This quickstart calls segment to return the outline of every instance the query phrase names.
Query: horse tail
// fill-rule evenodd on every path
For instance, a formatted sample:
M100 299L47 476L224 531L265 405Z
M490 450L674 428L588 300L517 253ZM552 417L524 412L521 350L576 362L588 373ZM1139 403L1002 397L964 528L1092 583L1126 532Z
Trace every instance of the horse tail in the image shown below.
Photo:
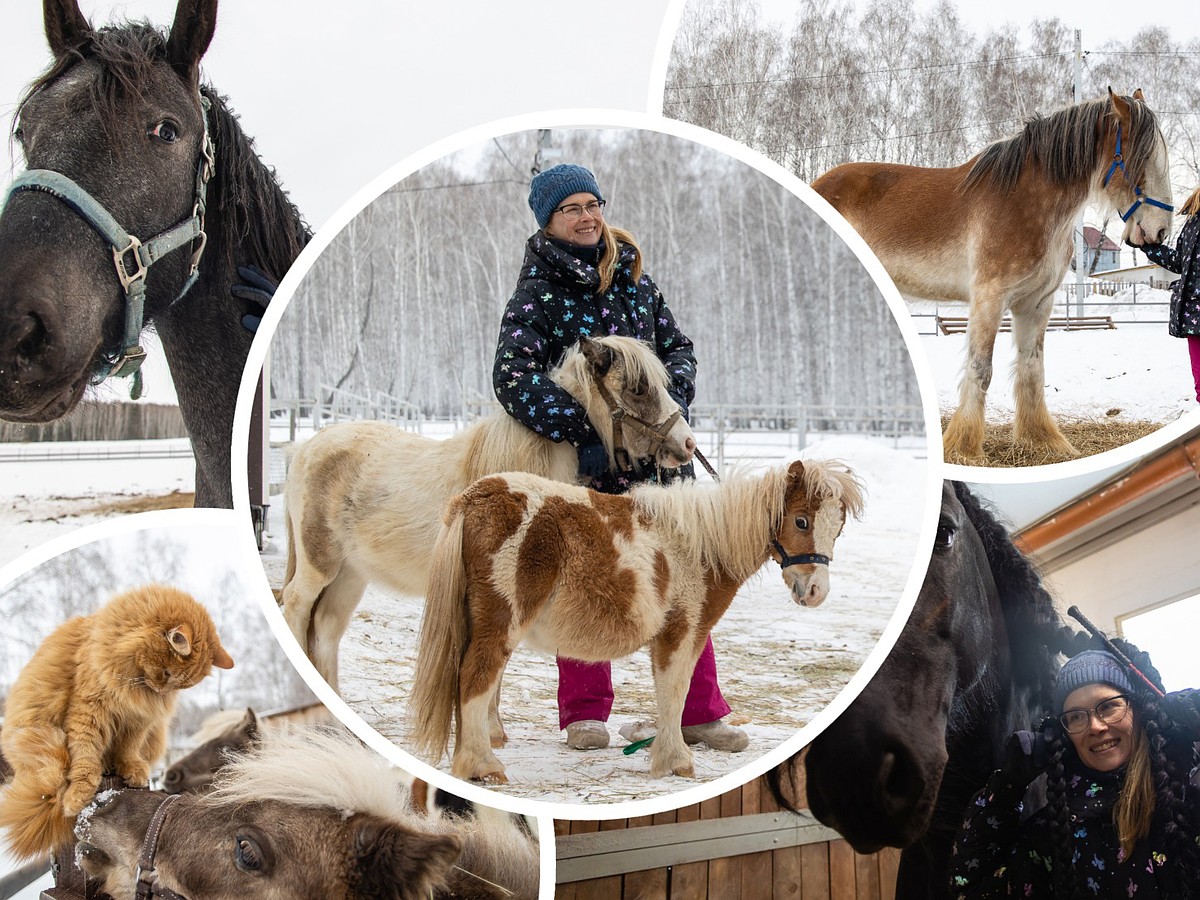
M453 718L457 712L459 688L459 670L467 635L466 580L462 550L464 519L461 499L457 497L451 501L433 551L421 629L410 711L418 753L437 760L447 751Z
M74 816L68 816L62 804L66 781L47 777L34 778L23 772L14 778L0 794L0 829L6 833L12 853L18 858L29 859L41 856L73 840ZM39 769L44 775L64 773L69 765L66 748L60 746L55 764Z

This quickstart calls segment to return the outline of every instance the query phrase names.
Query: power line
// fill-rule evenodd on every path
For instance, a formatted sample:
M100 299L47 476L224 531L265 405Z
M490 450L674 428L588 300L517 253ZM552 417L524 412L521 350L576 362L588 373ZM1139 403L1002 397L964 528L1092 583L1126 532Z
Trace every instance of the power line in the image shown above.
M513 184L523 187L527 187L527 183L513 179L496 179L484 181L451 183L438 185L416 186L402 186L403 182L398 183L384 192L385 195L392 194L412 193L459 188L474 187L501 184Z

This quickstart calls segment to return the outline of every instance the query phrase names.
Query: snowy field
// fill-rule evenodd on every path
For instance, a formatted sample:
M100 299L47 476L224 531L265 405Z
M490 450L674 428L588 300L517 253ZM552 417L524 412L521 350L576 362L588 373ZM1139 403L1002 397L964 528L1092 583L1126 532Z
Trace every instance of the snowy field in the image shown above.
M150 441L21 443L0 445L0 567L31 548L87 524L109 519L116 514L177 506L190 506L194 482L194 464L187 439ZM125 451L149 453L150 457L126 457ZM110 451L123 454L118 458L95 458ZM34 453L54 458L28 458Z
M644 651L614 664L615 705L609 724L613 742L607 750L582 752L567 749L557 728L555 666L552 657L521 648L513 655L504 678L502 706L510 743L498 753L511 783L499 789L512 796L549 802L614 803L668 794L737 770L791 737L837 696L867 657L896 608L915 561L927 490L923 445L918 452L860 438L837 438L813 444L799 456L845 459L866 480L868 495L864 520L848 522L835 550L829 599L816 610L794 605L774 563L770 563L743 588L713 634L722 689L733 710L729 720L747 729L751 748L740 754L726 754L700 747L695 754L697 779L649 779L647 752L623 756L624 741L616 734L619 726L654 716L649 658ZM372 726L403 749L407 740L406 703L411 687L422 606L420 598L401 597L371 586L358 609L342 644L340 675L343 699ZM272 587L281 586L285 564L282 496L273 499L270 525L273 536L262 560ZM448 757L437 764L444 772L449 770Z
M1051 413L1096 420L1149 421L1164 425L1198 409L1185 341L1168 335L1166 324L1120 324L1115 330L1047 331L1045 340L1046 398ZM920 345L929 359L937 391L938 406L945 415L958 406L958 386L966 356L966 335L922 335ZM987 401L987 420L994 423L1011 423L1013 412L1011 373L1015 354L1011 333L1001 333L997 337L993 359L994 374Z

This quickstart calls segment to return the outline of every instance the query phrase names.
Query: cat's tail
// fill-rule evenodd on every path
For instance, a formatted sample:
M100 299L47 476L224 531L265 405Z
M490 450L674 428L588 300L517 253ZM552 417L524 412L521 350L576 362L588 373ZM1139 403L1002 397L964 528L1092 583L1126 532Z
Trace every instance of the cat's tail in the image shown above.
M446 752L459 693L459 670L467 634L466 581L462 558L463 515L461 495L451 500L433 552L426 590L426 602L422 621L412 695L409 708L413 737L418 753L436 761Z
M58 749L57 756L33 772L19 770L11 782L0 791L0 828L4 833L13 855L22 859L32 859L46 854L73 839L74 816L68 816L62 806L66 785L65 774L69 761L65 747Z

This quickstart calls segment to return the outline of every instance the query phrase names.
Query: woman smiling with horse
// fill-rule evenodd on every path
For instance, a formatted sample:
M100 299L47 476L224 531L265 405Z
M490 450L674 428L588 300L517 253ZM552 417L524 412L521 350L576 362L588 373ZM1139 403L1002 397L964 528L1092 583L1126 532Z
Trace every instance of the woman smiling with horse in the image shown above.
M528 239L517 287L503 315L493 373L495 392L508 413L529 428L556 441L567 441L578 449L580 479L595 490L621 494L634 484L659 479L659 470L651 461L611 460L577 402L545 378L547 370L580 337L613 334L633 336L650 343L669 371L674 396L684 419L693 396L696 365L691 341L682 333L656 284L642 270L642 253L631 233L610 226L602 213L606 201L592 172L580 165L560 164L534 176L530 186L529 203L540 229ZM565 729L568 746L579 750L606 748L610 739L606 725L613 699L610 664L558 658L560 728ZM721 721L730 709L718 687L711 637L696 666L683 715L684 737L690 743L704 742L714 749L737 752L749 744L745 732Z
M1043 722L1039 733L1017 732L1009 738L1004 762L970 806L952 858L951 895L961 900L1011 896L1070 898L1094 897L1173 898L1195 897L1200 876L1200 808L1194 788L1197 692L1185 690L1164 695L1159 677L1143 653L1135 665L1118 646L1123 659L1105 650L1086 650L1067 661L1058 674L1054 700L1060 714ZM1029 784L1047 771L1047 805L1023 822L1022 798Z

